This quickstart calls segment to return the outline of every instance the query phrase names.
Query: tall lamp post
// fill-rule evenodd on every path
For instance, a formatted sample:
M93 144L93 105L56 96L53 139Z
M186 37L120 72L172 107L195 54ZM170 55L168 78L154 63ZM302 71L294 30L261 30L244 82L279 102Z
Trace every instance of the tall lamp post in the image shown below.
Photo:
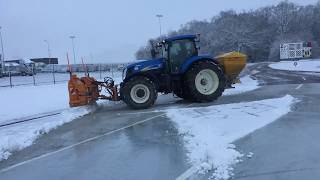
M74 64L76 64L76 59L75 50L74 39L77 38L73 35L71 36L70 37L72 42L73 54L74 60Z
M49 64L51 64L51 51L49 41L45 40L44 41L47 45L48 54L49 60ZM54 67L54 63L52 63L52 72L54 84L55 84L56 80L55 79L55 75L54 71L55 71Z
M1 72L0 71L1 75L5 73L5 65L4 60L5 62L4 50L3 43L2 34L2 30L1 32L2 28L0 25L0 34L1 48L1 67L2 65Z
M160 37L162 36L162 31L161 18L164 16L160 14L157 14L156 16L158 19L159 23Z

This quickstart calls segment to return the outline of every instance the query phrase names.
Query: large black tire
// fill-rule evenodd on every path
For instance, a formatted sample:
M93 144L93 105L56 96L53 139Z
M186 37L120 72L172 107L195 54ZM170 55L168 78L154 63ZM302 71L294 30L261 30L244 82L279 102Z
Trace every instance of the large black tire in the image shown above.
M140 77L134 77L128 81L124 83L124 84L121 91L121 96L123 101L130 107L134 109L145 109L150 107L154 104L156 99L157 99L157 92L154 83L149 79L148 78L139 76Z
M188 96L187 99L191 99L196 102L210 102L215 100L219 97L221 96L225 89L226 84L226 80L222 69L216 64L212 62L208 61L203 61L205 62L200 62L193 65L187 72L185 76L185 80L186 92L188 92Z

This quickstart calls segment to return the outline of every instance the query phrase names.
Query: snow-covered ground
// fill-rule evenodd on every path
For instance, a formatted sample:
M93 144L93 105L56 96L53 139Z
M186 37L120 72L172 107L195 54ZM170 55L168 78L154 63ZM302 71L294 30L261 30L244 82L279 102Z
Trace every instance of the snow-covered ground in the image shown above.
M309 60L291 61L282 61L277 63L273 63L268 66L271 68L281 70L295 71L316 72L320 72L320 59L313 59ZM296 62L297 63L295 67L294 62Z
M11 87L0 88L0 98L3 105L0 109L0 122L1 124L9 120L20 118L37 114L66 109L70 107L68 101L69 101L67 83L52 85L30 86L24 86L9 88Z
M200 174L209 170L214 170L213 177L219 179L228 179L232 174L232 165L238 162L243 155L235 149L235 146L231 143L240 138L276 120L289 112L291 105L297 100L289 95L284 97L275 99L269 99L260 101L241 103L220 105L196 108L172 109L167 110L167 115L175 124L179 132L183 137L185 141L185 145L188 152L188 156L191 164L196 168ZM252 156L252 152L246 156Z
M38 114L50 112L59 110L63 110L69 108L69 100L67 82L57 84L45 85L32 86L34 85L26 86L14 86L13 88L7 87L0 88L0 98L4 105L0 109L0 124L6 121L10 120ZM114 78L116 83L121 83L121 75L117 74Z

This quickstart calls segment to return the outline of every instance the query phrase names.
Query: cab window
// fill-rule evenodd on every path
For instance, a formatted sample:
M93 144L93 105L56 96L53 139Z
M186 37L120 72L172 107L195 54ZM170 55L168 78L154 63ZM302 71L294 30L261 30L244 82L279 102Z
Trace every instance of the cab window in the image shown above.
M177 40L172 42L170 47L169 50L169 58L171 65L171 71L174 72L178 72L180 67L186 59L196 55L197 54L197 50L196 49L195 44L192 40L188 39L184 39L182 40Z

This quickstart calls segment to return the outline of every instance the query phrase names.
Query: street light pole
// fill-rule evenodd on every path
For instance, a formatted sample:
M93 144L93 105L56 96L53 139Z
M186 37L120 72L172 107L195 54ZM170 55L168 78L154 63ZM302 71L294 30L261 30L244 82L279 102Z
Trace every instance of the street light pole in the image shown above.
M1 32L2 28L0 25L0 34L1 48L2 53L1 54L1 67L2 65L1 71L1 75L5 73L5 65L4 60L5 62L4 50L3 43L2 34L2 30Z
M51 64L51 51L49 41L45 40L43 41L47 43L47 47L49 60L49 64ZM54 67L54 63L52 63L52 72L54 84L55 84L56 80L55 79L55 75L54 71L55 71Z
M158 18L160 31L160 38L162 35L162 31L161 18L164 16L160 14L157 14L156 17Z
M70 37L72 41L73 52L74 60L74 64L76 64L76 59L75 50L74 39L77 38L73 35L71 36Z

